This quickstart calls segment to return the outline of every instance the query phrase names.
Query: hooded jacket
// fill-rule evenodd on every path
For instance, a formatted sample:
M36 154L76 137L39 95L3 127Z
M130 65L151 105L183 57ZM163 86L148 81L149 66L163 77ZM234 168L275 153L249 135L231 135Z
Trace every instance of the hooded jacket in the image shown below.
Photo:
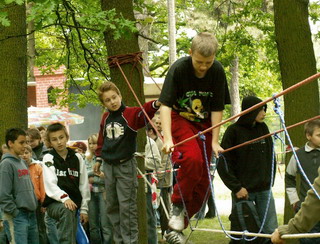
M22 159L16 157L9 153L3 155L0 165L0 207L3 212L12 216L15 217L19 214L19 209L23 209L29 211L35 211L37 207L37 199L35 195L34 190L30 176L29 171L26 165Z
M220 176L224 183L233 193L237 193L242 187L246 188L248 192L256 192L270 189L271 174L272 170L272 157L273 143L271 138L268 137L222 154L224 155L225 161L220 157L217 168ZM255 120L259 112L263 109L266 111L266 105L262 108L258 108L240 117L237 122L228 127L222 139L221 146L225 149L232 147L259 137L269 133L268 127L264 122L260 123L256 122ZM243 99L242 106L242 111L243 111L261 102L262 100L254 96L250 96Z

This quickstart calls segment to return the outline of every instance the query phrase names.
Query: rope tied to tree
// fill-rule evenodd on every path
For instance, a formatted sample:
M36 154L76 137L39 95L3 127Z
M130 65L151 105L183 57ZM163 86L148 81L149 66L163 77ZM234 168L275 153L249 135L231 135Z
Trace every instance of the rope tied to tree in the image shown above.
M122 54L111 56L110 56L107 58L109 67L112 68L117 67L117 64L119 64L119 65L132 63L132 64L136 65L136 63L143 60L142 56L142 52L134 52L136 53Z

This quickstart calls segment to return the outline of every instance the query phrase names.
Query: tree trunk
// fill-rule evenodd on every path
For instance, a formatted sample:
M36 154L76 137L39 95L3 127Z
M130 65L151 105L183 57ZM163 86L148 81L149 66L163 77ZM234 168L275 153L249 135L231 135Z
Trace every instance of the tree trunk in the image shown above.
M232 62L232 64L230 70L230 71L232 75L230 82L230 88L231 106L231 116L233 116L240 113L241 110L240 105L239 85L239 60L237 56L236 56Z
M10 27L4 27L0 25L0 81L0 89L2 92L2 97L0 101L1 110L0 117L0 144L4 143L4 137L6 129L14 127L27 128L27 59L26 55L27 51L26 28L26 9L24 4L20 5L14 4L8 4L1 10L8 13L8 17L11 22Z
M168 16L168 23L169 41L169 65L172 65L176 60L176 38L175 34L176 30L175 13L175 0L167 0Z
M109 56L139 52L138 37L135 33L129 33L115 41L111 30L106 30L104 33L107 50ZM145 184L143 180L139 180L138 197L137 205L138 205L139 242L139 244L147 244L146 200L145 195ZM145 100L143 89L143 83L144 81L140 64L138 62L134 68L134 64L125 64L121 65L124 72L140 101L143 104ZM114 9L125 18L132 21L135 21L133 9L133 1L129 0L117 1L119 0L101 0L102 10L109 10ZM122 94L123 99L126 104L130 106L137 106L138 104L128 86L118 67L110 67L110 75L112 80L119 88ZM145 143L145 131L140 130L138 137L138 151L144 151ZM144 173L144 161L138 158L138 166Z
M276 40L277 44L283 89L285 89L310 76L316 73L316 63L311 36L310 27L308 21L308 0L274 0L274 16ZM303 86L292 92L284 96L285 117L287 126L293 124L319 114L319 90L317 80L311 83ZM294 146L302 147L306 141L301 125L289 131ZM287 223L289 219L294 215L286 199L284 222Z
M35 63L36 50L35 49L35 32L34 34L35 29L34 24L34 20L32 20L27 23L28 37L28 46L27 50L28 62L28 81L35 81L34 71ZM27 10L27 14L29 14L33 5L33 2L29 2L26 6Z

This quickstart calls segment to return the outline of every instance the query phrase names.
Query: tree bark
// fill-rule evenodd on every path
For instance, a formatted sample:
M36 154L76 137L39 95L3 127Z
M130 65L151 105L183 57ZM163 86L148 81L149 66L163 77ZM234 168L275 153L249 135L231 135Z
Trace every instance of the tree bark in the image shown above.
M231 107L231 116L233 116L240 113L241 109L240 108L240 104L239 85L239 60L237 56L233 59L232 64L230 70L230 71L232 75L230 82L230 87Z
M308 0L274 0L274 13L275 31L281 74L283 90L316 73L316 63L311 36L310 26L308 20ZM292 92L284 96L284 109L286 124L290 125L314 116L319 115L319 90L317 80L311 83L303 86ZM306 141L303 131L302 126L289 130L294 146L302 147ZM286 199L286 201L284 220L285 224L294 215Z
M109 57L110 56L128 54L138 52L140 51L138 43L138 37L136 33L128 33L117 40L114 39L112 31L107 29L104 33L105 41ZM136 63L135 65L131 64L123 64L121 67L142 104L144 103L145 99L143 89L143 84L144 80L140 63ZM143 180L139 180L138 195L138 214L139 236L139 244L147 244L146 200L145 195L145 184ZM108 10L115 9L118 14L131 21L135 21L133 9L133 1L129 0L117 1L119 0L101 0L102 10ZM128 86L118 67L110 67L110 75L112 80L119 88L122 94L122 97L125 103L130 106L137 106L138 104ZM138 137L138 151L144 151L145 143L145 131L140 130ZM138 166L144 173L144 161L138 158Z
M14 4L7 4L2 11L8 12L8 17L11 22L11 26L5 27L0 25L0 89L2 92L2 97L0 100L1 111L0 116L0 144L4 143L4 137L6 129L14 127L27 128L27 55L26 57L27 50L26 27L26 9L24 4L20 5Z

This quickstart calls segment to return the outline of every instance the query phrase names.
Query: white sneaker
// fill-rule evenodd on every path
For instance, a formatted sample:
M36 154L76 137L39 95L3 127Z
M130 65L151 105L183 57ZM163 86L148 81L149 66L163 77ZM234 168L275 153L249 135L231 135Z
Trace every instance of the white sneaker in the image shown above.
M164 235L164 237L167 243L172 244L185 244L186 239L182 232L172 231L168 233L167 234L167 230Z
M172 214L170 220L169 218L168 226L173 230L180 232L184 229L184 212L183 208L175 205L173 205L172 208Z

